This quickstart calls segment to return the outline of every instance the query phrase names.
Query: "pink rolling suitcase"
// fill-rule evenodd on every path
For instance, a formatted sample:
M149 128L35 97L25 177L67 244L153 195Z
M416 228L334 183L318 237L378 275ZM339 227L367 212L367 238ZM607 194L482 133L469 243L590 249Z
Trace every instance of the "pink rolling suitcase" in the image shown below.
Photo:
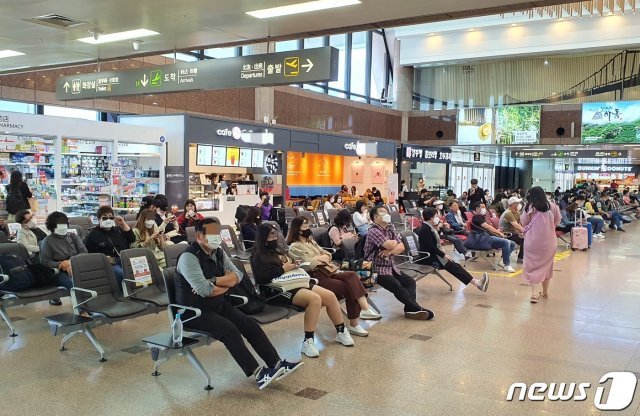
M571 250L588 250L588 228L580 226L576 226L571 229Z

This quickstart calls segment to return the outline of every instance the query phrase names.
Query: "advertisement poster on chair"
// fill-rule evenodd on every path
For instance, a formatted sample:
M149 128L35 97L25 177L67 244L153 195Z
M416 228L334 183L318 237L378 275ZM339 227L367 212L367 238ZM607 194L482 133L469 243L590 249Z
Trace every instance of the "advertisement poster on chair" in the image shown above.
M474 145L495 144L495 135L493 134L494 114L494 110L490 108L465 108L459 110L457 119L458 123L457 140L457 144L462 145Z
M529 144L538 144L540 140L540 130L541 106L502 106L495 109L495 143L508 145Z
M582 144L599 144L603 143L612 144L619 144L640 143L640 101L629 101L625 102L612 102L584 103L582 109Z

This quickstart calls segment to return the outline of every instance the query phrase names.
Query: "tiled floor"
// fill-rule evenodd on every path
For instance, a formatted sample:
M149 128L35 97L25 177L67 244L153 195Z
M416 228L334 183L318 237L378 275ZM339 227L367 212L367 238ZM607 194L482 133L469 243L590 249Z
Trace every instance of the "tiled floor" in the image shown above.
M581 415L600 414L593 401L600 376L611 371L632 371L640 374L640 272L638 254L640 226L631 224L626 234L609 232L605 241L595 241L590 253L570 252L560 245L556 275L550 288L550 299L533 306L529 302L530 289L522 285L521 277L495 272L486 295L471 287L465 289L446 273L456 290L450 293L440 280L430 277L418 282L419 300L437 313L433 322L405 321L400 307L389 293L381 290L371 296L383 310L383 321L363 324L372 332L368 339L356 338L356 348L346 348L333 343L334 329L324 315L317 336L322 355L317 359L305 359L305 366L291 377L260 392L252 379L246 379L220 343L194 350L213 378L214 391L203 391L204 382L184 357L175 357L161 368L161 377L151 377L152 364L148 351L140 351L142 337L166 330L166 314L150 316L95 329L95 334L109 350L107 363L99 363L97 354L87 340L78 336L68 344L69 351L58 352L59 338L52 337L42 316L69 310L68 298L61 309L44 303L9 310L10 316L26 318L15 323L20 336L10 339L4 323L0 322L0 414L51 415L272 415ZM587 401L548 401L506 402L507 391L513 382L588 382L592 384ZM302 314L264 328L284 358L298 359L302 337ZM612 414L640 416L640 394L626 410ZM484 261L467 265L474 272L487 267Z

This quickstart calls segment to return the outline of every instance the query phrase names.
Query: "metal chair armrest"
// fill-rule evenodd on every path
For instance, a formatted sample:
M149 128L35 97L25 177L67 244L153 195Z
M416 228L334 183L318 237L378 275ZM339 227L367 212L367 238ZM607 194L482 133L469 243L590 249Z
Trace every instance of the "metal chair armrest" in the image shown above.
M125 297L130 297L143 290L147 288L148 284L145 282L140 282L133 279L123 279L122 283L121 283L124 296ZM129 293L129 289L126 283L127 282L138 284L142 284L143 287L138 289L131 293Z
M322 247L321 246L322 249L327 251L331 253L332 254L333 254L338 250L334 248Z
M70 294L72 302L72 306L75 314L78 314L78 308L82 305L97 297L97 292L93 290L86 289L77 287L72 287L70 290ZM78 301L77 292L81 292L89 294L90 298L80 302Z
M184 323L183 324L189 321L197 318L201 316L203 314L202 313L201 309L178 304L169 304L167 308L169 314L170 320L171 323L172 319L172 313L171 308L177 308L179 313L182 314L186 311L184 310L189 310L195 313L195 316L192 317L182 321Z
M8 282L10 278L9 275L5 274L0 274L0 284Z
M236 306L240 306L245 305L247 304L249 300L248 297L237 295L229 295L229 297L240 299L243 302L238 305L234 305Z

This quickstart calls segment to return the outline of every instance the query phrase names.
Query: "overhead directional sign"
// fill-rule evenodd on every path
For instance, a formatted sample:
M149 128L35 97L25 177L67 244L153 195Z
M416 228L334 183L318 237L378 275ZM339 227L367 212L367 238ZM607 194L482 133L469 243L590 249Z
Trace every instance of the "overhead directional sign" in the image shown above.
M515 158L535 159L546 158L628 158L628 150L539 150L541 151L533 150L523 150L521 151L512 151L511 156Z
M61 77L57 80L56 96L58 100L76 100L146 94L154 94L195 90L268 86L289 84L334 81L338 80L338 69L339 51L331 46L304 50L181 63L123 71L112 71Z

